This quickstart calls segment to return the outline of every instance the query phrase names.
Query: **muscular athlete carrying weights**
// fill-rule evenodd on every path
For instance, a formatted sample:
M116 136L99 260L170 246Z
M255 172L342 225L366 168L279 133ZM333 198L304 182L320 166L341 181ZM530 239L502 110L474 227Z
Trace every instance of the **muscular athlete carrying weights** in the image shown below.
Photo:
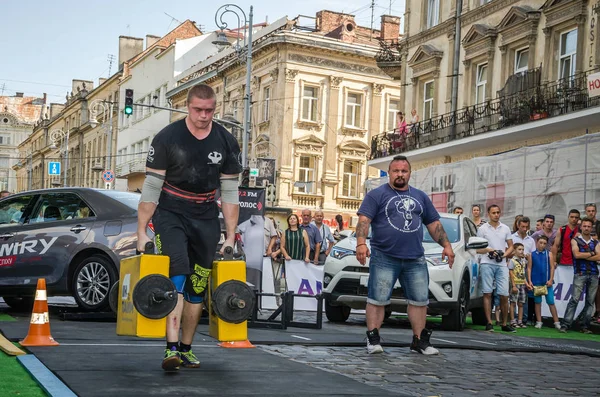
M183 119L172 123L159 132L154 138L148 152L146 167L146 176L138 209L138 250L143 251L146 243L151 240L145 231L151 218L156 232L155 243L159 253L170 257L170 277L179 292L177 305L167 318L166 340L167 344L162 366L165 371L178 370L181 364L185 367L200 367L200 362L192 352L191 344L202 310L203 299L220 236L219 212L215 197L216 190L220 188L221 206L226 225L227 237L223 247L233 247L239 212L238 189L238 174L243 170L238 160L240 149L236 140L227 130L212 121L216 105L216 97L212 88L201 83L190 89L187 97L188 115ZM179 340L180 327L182 332Z

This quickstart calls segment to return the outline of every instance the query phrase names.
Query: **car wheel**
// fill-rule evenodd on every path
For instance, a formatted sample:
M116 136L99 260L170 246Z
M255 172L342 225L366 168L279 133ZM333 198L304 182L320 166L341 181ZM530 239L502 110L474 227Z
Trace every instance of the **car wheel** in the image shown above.
M442 315L442 329L450 331L462 331L465 327L468 310L469 296L469 290L464 279L461 283L458 296L458 300L456 308L452 310L446 315Z
M337 306L332 305L327 298L325 301L325 311L327 319L331 322L344 322L348 319L350 314L351 308L343 305Z
M73 275L72 282L72 289L74 297L79 307L89 311L98 311L107 307L109 303L109 292L111 287L117 280L117 274L111 261L105 257L100 255L93 255L82 260L77 266Z
M471 309L471 313L472 321L474 325L483 325L483 326L487 324L487 320L483 306L479 308L475 308Z
M34 300L34 296L28 296L26 297L5 297L3 298L6 304L10 307L15 311L20 312L32 312L33 308Z

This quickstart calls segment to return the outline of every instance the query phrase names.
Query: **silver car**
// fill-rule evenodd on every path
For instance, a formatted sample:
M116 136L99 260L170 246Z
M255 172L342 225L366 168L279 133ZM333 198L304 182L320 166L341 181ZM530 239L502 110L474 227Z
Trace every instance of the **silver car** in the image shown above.
M111 287L118 279L120 259L136 254L137 207L140 195L135 193L75 187L29 191L12 195L0 200L0 294L8 305L17 310L31 310L38 278L45 278L49 296L73 296L81 309L93 311L105 309L108 305L108 293Z

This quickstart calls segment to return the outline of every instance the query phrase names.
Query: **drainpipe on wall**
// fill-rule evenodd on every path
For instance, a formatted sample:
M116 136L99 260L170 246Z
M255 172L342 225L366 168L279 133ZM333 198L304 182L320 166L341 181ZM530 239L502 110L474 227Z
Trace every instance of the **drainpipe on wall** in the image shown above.
M452 79L451 104L451 111L455 117L457 109L458 95L458 83L460 59L461 31L462 0L456 0L455 30L454 51ZM452 127L451 140L455 139L456 133L456 120L454 116L454 121Z

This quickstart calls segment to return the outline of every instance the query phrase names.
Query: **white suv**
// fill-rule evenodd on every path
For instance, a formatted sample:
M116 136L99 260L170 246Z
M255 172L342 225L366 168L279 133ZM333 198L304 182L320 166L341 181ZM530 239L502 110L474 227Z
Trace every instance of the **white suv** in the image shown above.
M429 269L429 299L428 314L442 315L442 327L446 330L463 330L468 312L472 312L473 323L485 324L479 267L476 250L487 247L488 241L477 236L477 229L473 222L466 216L442 213L440 219L455 252L455 260L452 270L441 258L442 248L433 241L426 228L424 228L424 244L425 254ZM353 235L337 243L332 249L324 264L323 293L325 299L326 317L333 322L343 322L347 320L351 309L365 309L366 305L369 272L368 263L362 267L356 258L356 239ZM386 309L386 318L393 311L406 312L407 304L402 288L397 281L392 294L391 303ZM366 243L370 247L369 238Z

